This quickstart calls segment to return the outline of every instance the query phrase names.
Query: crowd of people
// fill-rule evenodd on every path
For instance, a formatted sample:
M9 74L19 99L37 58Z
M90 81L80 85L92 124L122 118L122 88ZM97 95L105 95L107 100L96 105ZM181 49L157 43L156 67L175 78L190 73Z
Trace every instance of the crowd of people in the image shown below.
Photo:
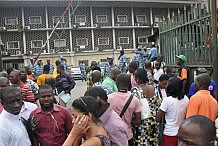
M216 125L218 128L217 111L218 113L217 94L217 90L215 82L210 78L205 68L198 68L195 81L188 90L188 77L189 69L185 64L187 58L183 55L176 56L178 68L178 72L172 68L166 68L162 54L144 53L140 50L137 50L135 55L144 57L143 61L134 57L127 67L125 60L126 58L122 50L119 58L120 62L117 67L113 62L114 57L108 57L109 64L106 64L103 72L95 60L91 62L90 70L88 73L83 61L80 64L82 74L82 80L87 81L87 90L84 94L74 100L70 111L66 107L66 102L61 100L57 102L55 96L62 93L69 95L76 84L72 76L68 75L66 71L67 64L62 57L55 62L56 66L53 66L48 59L47 64L43 65L40 59L35 66L32 64L28 67L23 67L18 70L10 68L5 72L0 72L0 93L1 97L0 112L0 146L72 146L76 146L80 145L85 146L178 146L190 145L203 146L211 146L215 145L216 139ZM152 52L156 53L155 46L152 46Z

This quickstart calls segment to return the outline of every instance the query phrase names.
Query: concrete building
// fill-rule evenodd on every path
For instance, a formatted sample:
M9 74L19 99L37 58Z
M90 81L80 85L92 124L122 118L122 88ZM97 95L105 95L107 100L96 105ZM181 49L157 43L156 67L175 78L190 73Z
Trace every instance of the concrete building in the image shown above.
M139 45L145 45L149 48L152 42L148 42L148 38L158 31L158 23L169 17L174 13L178 13L179 8L181 12L185 4L188 8L192 4L198 3L200 0L121 0L117 1L111 0L87 0L79 1L75 0L64 18L59 25L57 29L48 42L40 57L45 64L47 59L49 58L53 64L62 55L67 61L69 65L78 66L80 60L84 60L89 66L92 60L99 62L107 58L107 56L114 56L116 64L118 62L119 50L124 49L128 58L133 57L132 51L136 49ZM11 66L17 68L21 66L29 64L29 58L35 57L38 53L42 46L46 41L53 28L65 10L70 1L68 0L12 0L0 0L0 41L2 41L2 51L4 68ZM154 40L158 45L158 39Z

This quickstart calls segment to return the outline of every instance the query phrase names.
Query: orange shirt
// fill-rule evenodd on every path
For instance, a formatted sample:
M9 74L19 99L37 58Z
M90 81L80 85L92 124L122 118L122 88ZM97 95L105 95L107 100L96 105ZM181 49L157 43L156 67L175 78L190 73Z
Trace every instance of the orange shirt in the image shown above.
M34 79L34 78L28 75L27 76L28 79L33 81Z
M181 72L181 76L176 76L181 80L187 79L187 71L184 67Z
M215 121L217 115L218 109L218 105L216 100L211 96L209 91L207 90L199 90L196 94L191 97L189 103L187 111L186 118L187 118L194 115L203 115L209 118L213 121Z
M45 84L45 80L48 76L53 77L53 75L49 74L44 74L40 75L37 79L37 84L39 85L41 85Z

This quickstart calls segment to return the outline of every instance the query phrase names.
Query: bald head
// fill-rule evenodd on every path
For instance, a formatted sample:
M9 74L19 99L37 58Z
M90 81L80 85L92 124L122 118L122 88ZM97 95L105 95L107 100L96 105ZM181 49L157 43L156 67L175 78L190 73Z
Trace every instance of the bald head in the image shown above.
M198 89L201 90L208 90L209 84L210 86L211 79L209 75L205 73L198 75L196 79L196 84Z
M101 80L101 72L97 70L94 70L91 75L92 79L93 84L94 83L102 81Z
M116 68L115 68L111 70L110 76L111 80L112 78L115 82L117 77L121 72L120 69Z
M10 74L10 80L12 84L19 84L20 80L21 72L18 70L13 70Z
M177 135L179 139L179 146L183 144L184 143L189 143L193 145L206 146L212 146L211 144L215 141L216 137L216 128L214 122L213 122L208 118L204 116L200 115L196 115L188 118L182 123L178 131L178 133Z

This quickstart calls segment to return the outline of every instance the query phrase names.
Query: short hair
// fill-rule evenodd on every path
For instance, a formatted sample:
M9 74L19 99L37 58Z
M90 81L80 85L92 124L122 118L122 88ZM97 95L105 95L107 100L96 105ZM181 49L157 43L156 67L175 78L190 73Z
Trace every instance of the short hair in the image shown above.
M129 71L135 71L137 70L138 66L138 62L136 61L132 61L131 63L130 61L129 67ZM130 69L131 67L131 70Z
M64 70L64 66L60 64L56 67L62 70Z
M191 125L189 124L198 125L200 130L201 130L200 133L202 133L202 136L205 142L209 143L210 142L216 140L216 128L214 122L211 121L208 117L201 115L196 115L192 116L184 120L180 127L187 125L185 124Z
M60 60L56 60L55 62L56 66L60 65L61 64Z
M13 67L9 67L8 69L7 67L7 72L9 76L10 74L14 69Z
M84 96L91 96L97 99L98 96L101 100L102 100L106 102L107 102L108 98L107 94L106 94L105 90L100 87L93 87L91 88L85 92Z
M138 68L135 72L135 78L138 78L144 83L148 82L149 80L147 76L147 71L146 70L142 68Z
M53 87L51 85L47 84L44 84L40 86L39 89L39 95L42 91L47 90L51 90L52 94L53 92Z
M4 77L9 78L9 74L7 72L3 71L1 72L0 73L0 77Z
M15 75L21 76L21 72L18 70L13 70L11 73L13 72L17 74Z
M4 101L6 97L7 99L8 95L9 94L14 94L18 92L21 94L22 94L21 91L21 89L17 87L12 86L8 86L4 88L1 90L1 100Z
M0 81L1 83L5 83L8 82L9 84L9 79L5 77L0 77Z
M21 67L19 70L21 71L22 70L26 72L26 74L27 72L28 74L27 69L26 67Z
M144 67L147 68L151 68L151 62L150 61L146 61Z
M53 87L54 90L55 87L55 82L56 84L55 78L54 78L50 76L48 76L47 78L46 76L45 83L46 84L47 84Z
M116 80L119 84L120 86L125 87L129 87L130 81L130 76L129 75L125 73L122 73L118 75Z
M203 89L207 90L210 85L211 80L210 76L206 73L202 73L204 74L201 74L196 77L196 81L200 83L201 83Z
M48 71L50 71L50 66L48 65L44 65L43 70Z
M93 97L89 96L83 96L79 98L74 100L72 104L72 107L87 115L89 113L91 113L93 116L93 122L97 123L99 116L98 111L99 111L101 106L100 101L99 101Z
M101 80L101 72L97 70L94 70L91 74L91 78L92 82L97 83L95 82L100 82Z
M183 82L178 78L177 77L173 77L169 79L169 83L168 83L166 91L168 95L174 97L172 98L177 98L177 96L179 100L180 100L184 98L184 93L182 91L183 86Z
M168 80L167 81L169 80L169 76L166 74L162 74L159 79L160 82Z

